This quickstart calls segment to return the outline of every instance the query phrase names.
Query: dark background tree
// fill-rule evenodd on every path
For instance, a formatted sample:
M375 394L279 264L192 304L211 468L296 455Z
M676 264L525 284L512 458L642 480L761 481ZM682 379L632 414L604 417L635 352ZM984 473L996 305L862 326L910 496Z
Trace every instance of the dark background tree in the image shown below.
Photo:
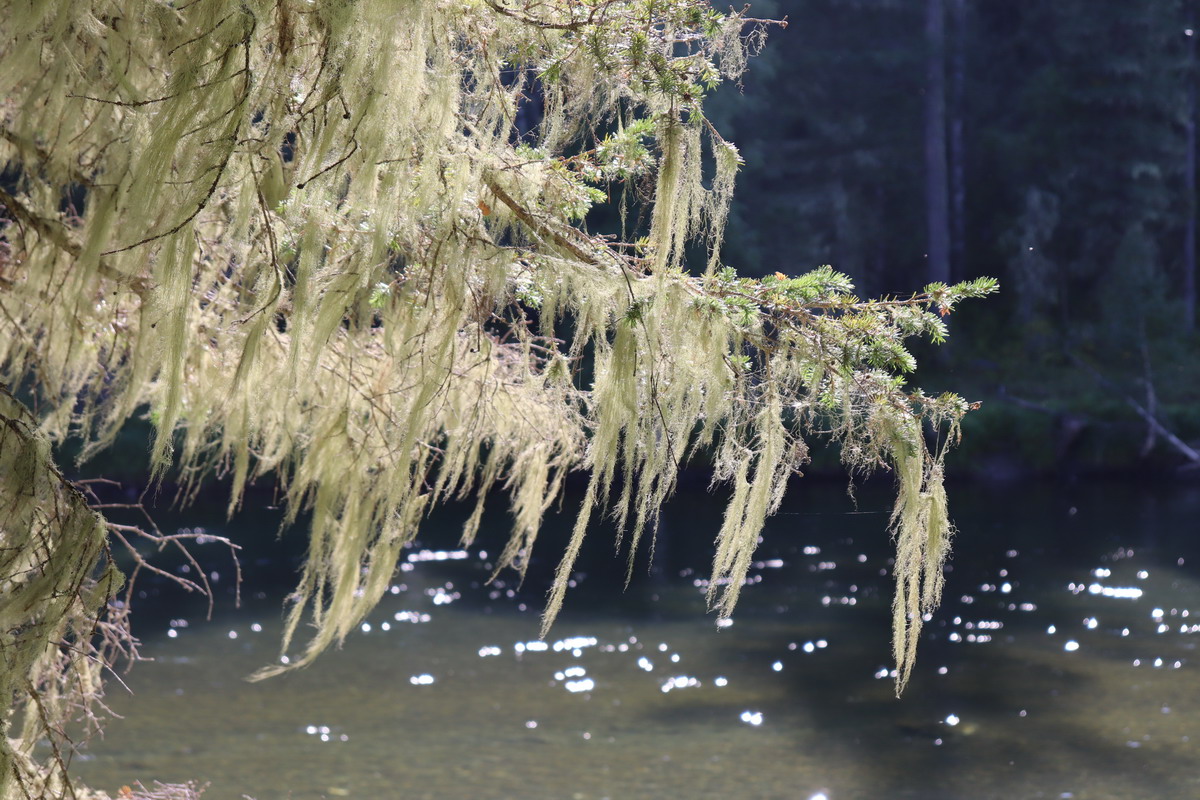
M931 279L999 275L1005 295L967 323L973 346L954 348L935 368L974 383L986 409L969 423L978 433L970 447L1002 451L1015 423L1028 431L1022 467L1110 469L1172 468L1190 458L1170 443L1145 448L1158 423L1190 442L1200 437L1195 324L1195 113L1194 13L1191 0L1153 0L1135 5L1114 0L963 0L902 3L891 0L782 0L755 4L755 14L789 17L745 79L741 98L728 86L723 122L745 155L725 258L748 274L797 271L825 261L850 274L868 293L885 294Z
M928 281L946 282L950 280L949 180L948 176L945 61L946 43L945 22L945 8L943 0L926 0L925 47L926 80L924 90L924 136Z

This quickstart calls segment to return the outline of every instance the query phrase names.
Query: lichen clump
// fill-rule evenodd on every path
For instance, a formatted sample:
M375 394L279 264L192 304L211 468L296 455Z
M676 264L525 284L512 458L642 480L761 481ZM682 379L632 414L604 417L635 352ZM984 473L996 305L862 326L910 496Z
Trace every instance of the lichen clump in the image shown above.
M764 23L693 0L418 1L260 0L169 3L140 0L53 0L9 5L0 24L0 158L13 181L0 189L6 250L0 261L0 380L36 397L38 431L52 442L81 435L92 452L107 445L130 416L147 412L155 427L154 468L174 467L189 486L216 472L232 477L234 510L246 483L270 474L284 487L289 518L311 510L310 549L285 638L307 617L314 627L297 667L346 635L376 603L430 505L474 496L477 508L462 536L470 541L492 489L507 489L515 527L501 564L523 570L543 519L571 470L589 470L590 482L546 609L547 626L560 608L573 560L592 518L606 508L621 524L632 552L674 488L679 466L701 448L716 455L715 481L733 486L717 541L712 602L722 616L731 613L759 532L807 455L806 436L829 433L851 469L899 469L897 653L904 683L922 610L935 603L947 535L939 458L924 445L922 419L954 423L967 408L962 399L907 391L901 375L915 366L902 341L911 335L944 336L941 318L961 299L991 292L993 284L934 285L907 299L864 302L832 268L754 282L721 265L719 245L740 156L703 115L705 98L720 82L737 78L762 40ZM631 242L587 230L588 209L611 198L632 212Z

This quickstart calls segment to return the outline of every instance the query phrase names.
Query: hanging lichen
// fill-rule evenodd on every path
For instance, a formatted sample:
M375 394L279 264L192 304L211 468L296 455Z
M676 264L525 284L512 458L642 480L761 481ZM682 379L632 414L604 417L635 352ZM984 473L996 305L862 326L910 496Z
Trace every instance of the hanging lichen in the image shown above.
M66 796L70 786L66 771L70 751L61 725L69 718L89 716L89 707L101 694L101 674L108 656L106 639L97 637L96 623L107 600L121 587L122 577L108 560L99 572L96 566L106 554L106 532L103 520L92 510L80 492L63 479L52 462L50 442L37 431L35 418L0 386L0 502L0 696L16 701L0 715L0 797L48 798ZM53 756L41 765L34 757L34 748L42 741L49 742Z
M189 590L212 596L202 572L198 583L168 574L150 565L137 545L180 547L190 558L184 543L207 541L233 546L222 537L185 531L167 535L154 528L105 521L94 508L100 501L90 483L77 485L65 480L52 461L50 441L37 429L35 416L4 387L0 386L0 509L0 689L11 702L0 717L0 798L106 800L106 795L74 786L67 770L77 744L67 733L86 738L98 732L107 711L103 703L103 674L120 660L136 660L138 643L130 632L129 619L136 577L142 569L152 570ZM131 790L130 798L197 797L197 790L188 784L156 784L156 788ZM132 565L128 582L118 570L110 553L110 540L118 546Z
M948 516L946 495L943 483L942 453L931 459L925 448L918 421L910 421L895 435L892 456L899 482L898 497L890 520L896 545L895 576L897 586L893 600L893 648L897 669L896 690L898 695L907 684L916 656L918 638L925 616L931 613L940 601L944 577L942 568L948 552L953 529Z
M261 0L166 3L137 0L0 1L0 160L15 183L0 189L10 255L0 266L0 380L36 397L40 430L53 441L78 434L93 452L111 442L125 420L146 409L155 427L155 470L173 467L192 485L216 471L232 476L234 510L246 483L271 475L284 487L289 518L311 511L309 555L287 622L286 648L306 618L315 632L289 666L301 666L351 631L374 605L431 504L474 495L478 504L463 536L472 537L489 491L508 490L515 524L501 563L523 570L544 514L571 470L589 469L591 482L547 605L546 626L559 610L576 553L594 514L609 510L634 550L674 488L679 466L701 447L716 454L716 479L733 482L733 496L718 538L713 604L730 614L762 525L807 457L806 435L831 431L852 470L894 465L900 474L897 660L904 683L921 614L935 603L948 524L939 463L924 447L917 418L954 422L967 408L960 399L907 393L898 375L913 369L904 338L945 335L940 317L961 299L990 293L992 281L930 287L908 299L863 302L833 269L753 282L721 266L719 246L739 156L704 117L704 97L722 80L739 75L762 36L761 23L714 10L701 0L555 0L533 3L480 0ZM592 205L620 193L651 203L650 228L634 243L589 233L583 221ZM683 271L689 242L708 245L700 278ZM516 117L537 96L545 98L536 130L521 130ZM586 356L595 383L582 385L578 366ZM570 317L571 340L556 338L562 318Z

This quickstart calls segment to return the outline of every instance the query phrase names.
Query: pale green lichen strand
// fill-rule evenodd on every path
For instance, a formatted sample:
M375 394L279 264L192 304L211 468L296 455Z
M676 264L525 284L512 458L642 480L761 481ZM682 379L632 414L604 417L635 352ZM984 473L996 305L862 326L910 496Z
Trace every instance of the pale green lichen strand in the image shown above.
M0 381L35 393L42 432L55 441L80 434L94 453L142 408L155 424L154 469L176 468L189 490L216 471L233 478L232 512L248 483L271 475L283 485L289 521L311 512L309 555L287 619L286 649L306 619L314 632L289 665L301 666L354 629L385 589L401 552L434 502L478 498L463 539L471 540L490 490L508 490L515 524L500 564L524 569L546 510L560 497L567 472L589 469L589 485L547 603L546 626L558 612L592 516L606 509L621 524L632 560L676 483L679 465L702 448L716 456L716 476L735 488L718 540L712 600L723 616L731 612L764 521L807 456L804 435L831 431L852 470L893 463L900 471L898 661L907 677L919 611L933 605L946 530L939 466L913 434L911 463L893 449L912 415L954 420L966 409L962 401L905 394L894 374L908 369L905 336L941 333L936 311L992 287L933 287L911 300L859 303L847 279L827 268L796 278L744 281L719 266L719 246L739 156L703 118L703 96L720 77L737 77L760 35L736 14L721 16L700 0L615 0L596 18L576 2L256 0L167 4L130 0L0 3L0 159L21 184L4 202L14 257L0 276ZM657 187L643 243L617 243L587 232L581 222L591 205L620 184ZM544 121L520 143L514 116L536 75L546 99ZM708 245L704 278L682 271L688 242ZM59 207L69 185L86 187L86 206L70 217ZM552 338L564 316L572 321L570 342ZM581 385L580 360L594 364L594 384Z

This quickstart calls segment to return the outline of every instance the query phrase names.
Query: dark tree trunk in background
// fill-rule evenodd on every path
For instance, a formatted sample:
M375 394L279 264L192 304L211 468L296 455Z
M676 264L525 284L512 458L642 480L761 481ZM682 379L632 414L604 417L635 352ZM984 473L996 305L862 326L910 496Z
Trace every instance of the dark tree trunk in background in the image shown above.
M1197 301L1196 290L1197 199L1196 188L1196 118L1197 114L1196 67L1196 38L1200 33L1189 27L1187 47L1187 102L1185 126L1186 140L1185 175L1185 199L1187 212L1184 251L1183 278L1181 289L1184 306L1184 327L1188 332L1195 330ZM1195 16L1193 12L1189 16L1189 26L1195 24ZM1194 0L1189 5L1189 12L1194 8Z
M966 69L966 0L951 0L953 20L951 62L951 118L949 134L951 213L950 248L950 272L955 281L970 277L966 264L966 201L964 132Z
M949 282L949 210L946 130L945 49L944 0L926 0L926 81L924 106L927 232L927 281Z

